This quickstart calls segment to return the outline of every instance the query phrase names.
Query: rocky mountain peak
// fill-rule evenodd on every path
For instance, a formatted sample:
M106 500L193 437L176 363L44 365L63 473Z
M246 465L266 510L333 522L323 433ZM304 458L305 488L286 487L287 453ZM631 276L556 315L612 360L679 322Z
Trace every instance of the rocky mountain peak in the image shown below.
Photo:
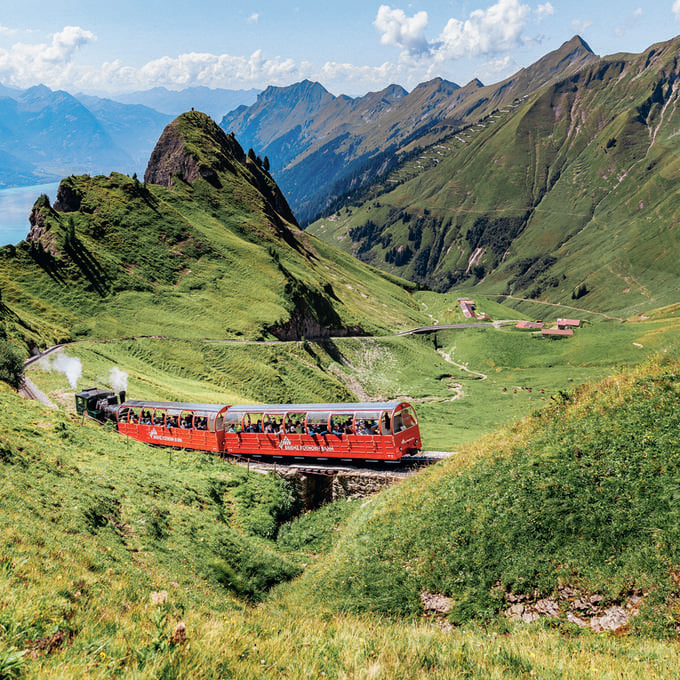
M166 126L151 155L144 177L144 182L169 187L174 185L176 177L190 183L200 178L205 179L213 184L219 184L217 173L233 167L234 162L245 163L245 154L233 135L228 135L206 114L193 110L181 115Z

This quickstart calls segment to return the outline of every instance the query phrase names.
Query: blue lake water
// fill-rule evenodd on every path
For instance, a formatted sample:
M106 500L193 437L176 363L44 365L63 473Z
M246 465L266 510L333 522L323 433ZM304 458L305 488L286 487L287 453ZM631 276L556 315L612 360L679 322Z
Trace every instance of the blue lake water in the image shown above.
M30 229L29 216L33 205L38 197L42 194L48 194L51 204L55 200L59 182L49 183L29 186L0 189L0 246L11 244L16 244L20 241L25 239Z

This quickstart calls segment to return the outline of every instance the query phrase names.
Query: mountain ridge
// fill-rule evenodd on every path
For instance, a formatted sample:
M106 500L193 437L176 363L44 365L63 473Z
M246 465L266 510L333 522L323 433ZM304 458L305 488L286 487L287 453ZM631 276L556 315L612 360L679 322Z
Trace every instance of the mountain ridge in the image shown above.
M362 193L310 228L366 261L444 292L454 285L475 291L565 303L585 294L592 309L627 314L675 302L674 286L680 273L672 257L678 239L674 182L676 131L678 122L677 56L680 38L653 46L639 55L617 55L594 60L588 57L586 65L470 125L445 135L446 126L431 135L430 143Z
M389 105L375 107L375 100L381 93L372 93L353 99L336 97L320 110L308 108L309 114L304 120L290 117L290 111L300 103L291 99L291 93L299 92L299 100L304 101L310 82L281 88L267 88L267 114L260 114L262 104L238 109L225 116L219 124L226 130L234 132L243 144L270 158L273 172L302 224L335 198L329 189L344 181L347 188L353 188L373 178L378 171L384 171L386 163L376 163L376 159L397 153L411 137L436 124L443 124L447 128L460 127L483 116L500 105L541 87L551 80L578 69L580 65L597 58L583 40L577 36L525 69L496 85L484 86L476 80L462 87L439 78L420 84L410 92L389 100ZM375 162L375 167L365 169L370 162Z

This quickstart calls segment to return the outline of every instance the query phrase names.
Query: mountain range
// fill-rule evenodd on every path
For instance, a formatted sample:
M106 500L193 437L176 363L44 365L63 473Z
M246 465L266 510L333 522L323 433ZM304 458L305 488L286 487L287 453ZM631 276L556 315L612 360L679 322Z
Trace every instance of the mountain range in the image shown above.
M457 289L504 296L503 300L529 299L584 307L625 317L677 302L680 205L677 175L679 113L678 92L680 38L653 46L641 54L620 54L597 59L577 40L562 48L576 57L576 63L531 92L525 90L526 72L507 82L505 104L497 90L494 97L477 95L473 122L473 103L461 110L467 114L433 125L402 148L386 172L367 175L355 192L342 197L308 229L367 262L439 291ZM562 64L557 54L545 58Z
M409 93L400 86L392 85L379 92L369 93L362 97L333 96L318 83L307 81L283 88L271 87L259 94L256 103L250 107L242 106L223 117L220 125L237 136L244 148L251 147L259 154L269 158L272 170L299 220L305 224L339 195L368 181L388 168L417 141L433 139L478 120L497 108L538 90L556 78L565 77L597 59L583 39L576 37L531 66L495 85L485 86L477 79L462 87L439 78L420 84Z
M73 95L64 91L54 91L43 85L21 90L0 86L0 186L19 186L57 180L71 174L107 174L113 170L130 174L143 172L150 153L165 126L180 113L193 107L212 112L217 118L236 105L254 100L256 91L192 88L176 92L161 88L122 95L117 100L81 94Z

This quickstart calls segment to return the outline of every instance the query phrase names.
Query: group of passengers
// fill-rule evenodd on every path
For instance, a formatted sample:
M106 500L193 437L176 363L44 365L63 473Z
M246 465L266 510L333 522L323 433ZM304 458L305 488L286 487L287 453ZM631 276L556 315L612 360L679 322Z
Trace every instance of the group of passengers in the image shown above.
M134 424L151 425L162 427L188 429L207 430L207 418L198 416L193 417L191 413L184 414L181 418L177 415L167 416L162 412L156 412L152 415L151 411L143 409L139 415L131 409L120 417L121 422L126 422Z
M356 428L351 416L344 421L331 417L329 421L309 422L305 425L304 418L296 421L291 418L283 418L279 421L268 416L253 423L247 415L243 427L236 423L231 423L225 430L230 433L258 433L283 435L284 434L299 434L306 433L313 436L318 435L326 436L331 435L339 436L356 434L363 435L375 435L380 434L379 420L373 419L356 420Z

